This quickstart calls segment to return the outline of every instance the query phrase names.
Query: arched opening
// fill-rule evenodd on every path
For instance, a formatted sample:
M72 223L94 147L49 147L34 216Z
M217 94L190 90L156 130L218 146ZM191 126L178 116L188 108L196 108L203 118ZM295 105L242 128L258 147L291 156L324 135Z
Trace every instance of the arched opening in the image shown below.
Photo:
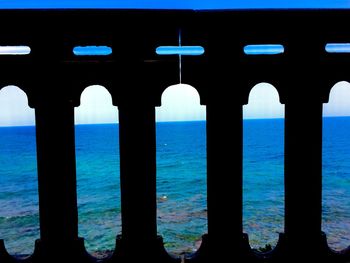
M38 190L37 162L36 157L36 142L35 119L34 109L29 108L26 94L20 88L13 86L6 86L0 90L0 163L0 239L4 239L6 247L9 253L15 256L26 256L33 253L35 241L40 236L39 223Z
M102 86L94 85L85 89L81 95L81 105L75 109L75 127L76 149L77 177L78 210L79 226L79 236L84 237L87 250L94 255L101 257L109 255L114 248L116 235L121 232L121 211L120 188L120 174L118 113L117 108L112 105L112 99L110 93Z
M265 83L258 83L251 91L249 97L249 103L243 107L243 116L244 118L243 125L243 231L249 234L250 244L253 248L263 251L268 250L275 246L278 240L278 233L283 232L284 226L284 105L280 104L278 92L271 84Z
M196 251L200 244L202 235L207 232L206 177L206 113L205 106L200 106L199 94L194 88L188 85L181 84L168 87L164 92L162 96L162 106L156 109L157 159L157 219L158 231L164 238L165 246L170 253L178 254L192 252Z
M322 145L323 149L322 164L323 177L322 188L323 195L322 216L322 229L327 234L328 244L332 249L339 250L346 248L350 245L350 178L350 140L350 83L343 81L338 83L332 88L329 98L329 103L323 105L323 140Z

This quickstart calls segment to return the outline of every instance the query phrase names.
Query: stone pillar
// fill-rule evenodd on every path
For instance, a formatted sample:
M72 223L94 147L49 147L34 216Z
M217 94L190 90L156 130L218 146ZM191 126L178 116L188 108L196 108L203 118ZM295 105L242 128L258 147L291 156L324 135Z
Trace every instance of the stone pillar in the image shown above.
M242 103L239 98L226 97L212 89L212 92L208 87L207 112L207 178L208 222L208 235L204 235L202 245L196 256L191 260L194 262L209 262L224 261L236 259L241 259L246 256L249 249L248 243L242 230L242 188L243 136Z
M76 181L74 123L74 108L72 104L67 101L47 103L43 100L40 104L35 107L36 123L37 149L38 174L39 186L40 240L37 244L35 254L39 254L44 260L61 258L66 259L69 255L70 259L80 252L77 246L83 246L82 241L78 239L78 223L77 204Z
M123 106L119 108L120 148L121 193L122 195L122 236L125 241L136 246L143 245L147 246L148 241L155 240L157 235L156 224L156 163L155 140L155 108L150 106L145 107L133 105L131 106Z
M242 131L243 127L242 118L242 105L239 103L233 104L217 103L213 103L209 100L207 107L207 147L208 169L208 231L210 236L215 237L230 234L236 237L242 234L242 143Z
M285 227L286 247L288 251L287 255L291 255L296 258L314 258L320 255L321 247L321 226L322 204L322 101L313 87L317 86L317 82L314 82L305 76L305 78L298 78L299 81L292 81L287 84L288 90L288 94L285 106Z
M135 262L143 260L150 260L154 262L168 262L173 260L166 253L163 247L162 239L157 236L156 205L156 164L155 107L152 105L145 105L141 103L134 105L124 105L119 107L120 165L121 187L122 229L122 235L117 242L120 246L120 248L111 261Z

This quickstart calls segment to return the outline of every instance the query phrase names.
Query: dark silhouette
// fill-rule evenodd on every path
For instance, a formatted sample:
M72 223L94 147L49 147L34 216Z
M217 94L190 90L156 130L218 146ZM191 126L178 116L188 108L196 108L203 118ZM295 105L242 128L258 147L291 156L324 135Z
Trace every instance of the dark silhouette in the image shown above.
M327 42L350 42L349 11L336 10L183 11L118 10L1 10L0 16L0 45L29 45L32 53L26 56L0 56L0 86L17 85L25 91L36 114L40 223L41 237L36 243L34 254L25 261L34 263L49 262L92 262L97 261L85 251L83 239L78 237L74 131L74 107L79 105L80 93L89 85L100 84L106 87L112 95L114 105L119 106L120 128L120 155L122 218L122 235L117 237L115 253L105 262L181 262L166 253L161 237L157 236L156 209L155 106L160 106L161 93L169 86L178 82L178 56L157 56L155 48L162 45L177 45L179 29L182 33L182 45L201 45L206 49L203 56L182 56L182 82L195 86L201 97L201 103L207 106L208 233L204 235L202 245L194 255L186 258L186 262L307 262L345 262L350 260L350 251L334 252L328 248L326 237L321 230L322 152L322 104L327 102L330 89L338 80L349 80L350 57L346 54L327 54L324 48ZM285 228L275 249L265 253L258 253L250 248L248 237L242 230L242 105L247 103L250 89L262 81L271 83L276 87L285 106ZM273 56L246 56L242 48L248 44L283 44L286 52ZM80 45L105 45L113 48L111 56L74 56L73 47ZM16 262L0 242L0 263Z

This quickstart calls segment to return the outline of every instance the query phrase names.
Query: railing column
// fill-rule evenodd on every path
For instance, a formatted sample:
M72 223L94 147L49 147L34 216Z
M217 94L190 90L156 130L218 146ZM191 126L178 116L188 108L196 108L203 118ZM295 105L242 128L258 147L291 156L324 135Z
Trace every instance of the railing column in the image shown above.
M237 259L242 257L246 254L247 244L243 234L242 225L242 158L243 154L242 131L243 127L242 112L242 103L234 98L228 98L213 96L209 96L207 107L207 159L208 223L208 227L209 247L210 257L209 261L213 262L214 259L220 259L226 261L230 259Z
M43 261L48 259L53 260L64 258L67 260L67 255L71 258L75 256L73 253L78 253L77 243L82 244L78 238L78 224L77 205L76 182L75 159L74 120L74 109L70 102L54 103L44 103L37 106L35 110L36 119L37 153L39 188L39 198L40 220L41 238L36 248L39 255L44 257Z
M131 105L133 106L119 106L120 149L121 197L122 219L122 238L124 246L123 249L130 261L138 257L142 258L148 252L154 249L153 245L157 237L156 218L156 166L155 131L155 108L152 106Z
M317 86L317 82L313 83L305 80L300 80L300 83L288 84L289 94L285 106L285 230L287 250L290 252L286 255L293 255L294 258L314 258L320 255L321 249L321 224L322 202L322 102L317 93L313 93L311 87Z

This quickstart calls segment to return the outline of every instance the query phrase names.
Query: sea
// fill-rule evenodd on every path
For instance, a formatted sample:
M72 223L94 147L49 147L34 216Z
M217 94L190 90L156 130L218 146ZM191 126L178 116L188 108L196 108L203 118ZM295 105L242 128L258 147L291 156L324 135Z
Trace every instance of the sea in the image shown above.
M178 254L196 251L199 247L201 236L207 232L206 179L206 121L193 122L160 122L156 124L157 147L157 222L159 234L163 236L166 249L171 253ZM120 201L118 124L96 124L94 125L77 125L75 131L76 137L77 189L78 197L79 235L85 239L85 246L90 253L114 250L116 236L121 233L121 216ZM244 120L243 173L243 211L244 231L249 234L251 246L258 249L269 245L275 247L279 233L284 231L284 189L283 185L284 149L284 119L260 119L258 120ZM0 127L0 239L4 239L7 250L14 255L31 254L34 248L34 241L40 237L38 206L38 191L35 134L35 127ZM323 124L323 217L322 228L327 235L329 244L333 249L342 250L350 244L350 117L326 117Z

